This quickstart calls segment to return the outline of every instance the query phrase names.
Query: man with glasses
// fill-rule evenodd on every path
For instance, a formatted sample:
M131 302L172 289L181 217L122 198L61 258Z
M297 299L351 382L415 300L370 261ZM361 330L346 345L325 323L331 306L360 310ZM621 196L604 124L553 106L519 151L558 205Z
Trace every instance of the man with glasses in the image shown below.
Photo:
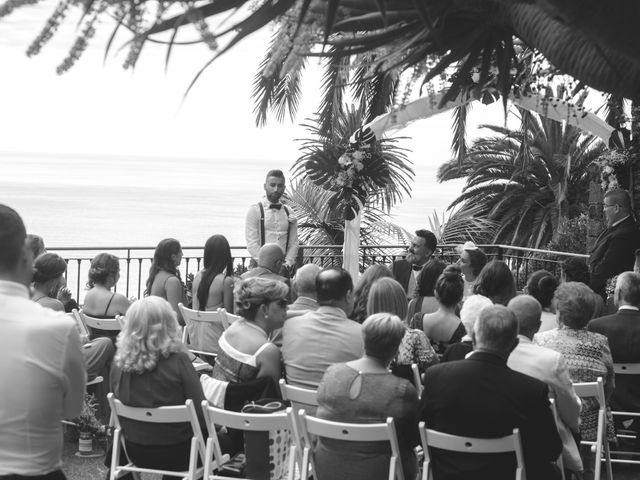
M606 286L607 280L622 272L632 270L635 262L635 252L640 246L640 232L633 216L630 196L626 190L614 189L605 194L603 206L607 227L598 237L590 253L589 261L590 279L590 287L597 293L606 299Z

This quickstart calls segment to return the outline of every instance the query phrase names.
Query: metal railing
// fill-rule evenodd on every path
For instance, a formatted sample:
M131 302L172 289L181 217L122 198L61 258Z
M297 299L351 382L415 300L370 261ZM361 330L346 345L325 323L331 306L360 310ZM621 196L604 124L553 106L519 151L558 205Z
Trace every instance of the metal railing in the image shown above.
M106 252L118 256L120 260L120 279L115 289L129 297L143 297L145 286L155 247L108 247L66 247L48 248L49 251L60 254L68 262L67 277L67 285L82 305L91 259L99 253ZM489 260L496 259L505 261L513 272L518 289L522 289L530 273L543 268L560 277L562 271L562 261L569 257L578 257L587 258L587 255L491 244L478 246L485 252ZM342 245L304 245L299 247L297 264L315 263L324 268L342 266ZM384 264L388 265L406 255L406 245L386 245L382 246L364 245L360 247L360 271L372 264ZM183 281L201 269L203 251L203 247L183 247L183 261L179 268ZM248 269L251 258L245 246L231 246L235 273L240 274ZM459 256L456 245L439 245L435 257L447 263L455 263Z

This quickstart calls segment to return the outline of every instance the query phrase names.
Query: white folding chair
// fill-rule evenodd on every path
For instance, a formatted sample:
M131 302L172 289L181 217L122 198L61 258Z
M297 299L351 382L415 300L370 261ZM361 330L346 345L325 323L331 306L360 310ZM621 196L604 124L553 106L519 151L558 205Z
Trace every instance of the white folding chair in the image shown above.
M116 315L115 318L118 323L119 323L121 331L124 327L126 319L124 315Z
M238 430L258 432L274 432L280 430L289 430L290 428L286 412L278 412L270 414L254 414L235 412L213 407L205 400L201 405L209 432L209 436L206 441L205 460L204 470L209 473L205 480L219 480L233 478L214 473L213 468L217 468L229 461L229 455L222 454L216 434L216 425ZM291 445L289 453L288 464L288 478L293 478L292 473L295 469L295 446ZM212 467L211 460L215 458L216 466Z
M290 385L283 379L279 379L279 386L283 400L287 400L291 402L293 406L298 407L298 405L307 406L318 406L317 394L317 390L307 389Z
M601 474L601 462L605 461L607 469L608 480L613 480L609 444L607 438L607 428L606 401L604 391L604 386L602 377L598 377L596 382L572 383L578 397L584 398L593 397L597 399L599 405L598 414L598 423L596 437L596 441L590 441L582 440L581 444L591 446L591 450L595 452L594 480L600 480Z
M614 371L616 376L623 375L638 375L637 380L640 383L640 363L614 363ZM609 453L612 455L611 462L614 463L640 464L640 459L633 459L617 458L619 455L624 455L630 457L640 457L640 452L616 450ZM622 411L612 411L612 416L633 417L640 417L640 412ZM640 440L634 432L627 431L627 433L617 432L617 437L621 438ZM613 458L614 454L616 458Z
M193 401L189 399L183 405L152 408L142 408L126 406L114 397L113 393L109 393L107 397L112 411L112 421L115 427L113 441L113 450L110 471L110 480L115 480L129 472L136 474L155 474L173 476L189 480L195 480L202 477L206 471L204 466L197 467L198 457L205 465L205 445ZM188 471L173 471L158 469L138 467L131 462L123 466L119 465L120 453L120 445L126 451L124 435L120 423L119 416L140 422L155 423L190 423L194 434L191 440L191 446ZM208 462L209 468L217 468L217 464Z
M560 431L559 424L560 421L558 416L556 403L554 398L549 399L551 409L558 432ZM562 480L565 480L565 476L564 467L563 457L562 452L556 461L556 465L557 465L561 472Z
M503 437L490 439L460 436L449 434L426 428L425 422L419 422L419 428L424 454L424 459L422 476L422 480L429 480L433 478L431 470L431 460L429 447L450 451L470 453L485 453L490 454L514 452L517 463L515 473L515 480L525 480L526 476L523 453L520 438L519 429L515 428L512 434Z
M75 322L79 332L81 336L89 338L90 333L83 320L82 317L77 309L73 309L70 315L70 316Z
M388 476L388 480L405 480L400 455L400 450L393 418L389 417L384 423L364 424L344 423L325 420L306 415L305 410L300 410L297 415L293 415L293 409L288 409L289 420L295 435L297 448L302 448L302 463L300 469L300 479L308 479L310 466L316 472L316 464L313 457L313 447L312 436L357 442L369 442L382 441L389 442L391 449Z
M422 382L420 373L417 364L413 363L414 364L411 364L412 375L413 373L414 384L418 394L419 399L420 398L424 389Z
M87 331L91 331L88 329L93 328L108 331L121 331L121 325L119 321L115 318L109 318L105 319L97 318L90 316L86 314L80 309L79 315L87 330Z
M185 322L185 327L183 330L183 342L192 353L200 355L205 355L216 357L220 351L218 341L222 334L229 326L234 321L240 317L227 313L225 309L219 309L216 311L199 311L187 308L181 302L178 305L183 318ZM206 328L199 328L198 324L206 324Z

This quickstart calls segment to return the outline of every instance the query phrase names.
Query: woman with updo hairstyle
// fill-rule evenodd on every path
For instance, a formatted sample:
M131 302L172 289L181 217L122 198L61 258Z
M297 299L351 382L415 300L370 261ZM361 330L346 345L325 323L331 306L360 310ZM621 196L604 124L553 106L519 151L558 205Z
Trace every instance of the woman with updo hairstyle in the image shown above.
M205 398L200 381L181 338L181 331L175 313L167 301L156 296L151 296L136 301L130 306L125 324L117 342L117 352L111 369L110 384L113 395L124 404L132 407L153 408L165 406L184 405L188 398L196 405L200 405ZM121 417L120 421L125 432L126 454L137 466L169 470L186 470L189 465L189 455L193 433L189 423L143 423ZM200 408L195 408L203 435L207 435L207 426Z
M587 324L593 317L596 305L594 292L587 286L578 282L566 282L559 285L555 291L553 302L557 312L558 328L535 334L533 342L561 353L565 359L572 382L596 382L598 377L603 377L605 394L607 402L608 441L613 441L615 437L610 409L608 403L614 388L614 372L612 356L607 337L598 333L587 331ZM582 440L595 441L598 422L598 401L594 398L584 398L580 418L580 432Z
M498 260L493 260L485 265L481 271L477 279L474 288L474 294L482 295L488 298L495 304L506 306L511 299L516 296L516 291L515 282L511 271L505 262Z
M169 302L177 316L180 325L184 326L184 321L178 306L179 303L187 304L184 288L178 268L182 260L183 256L182 248L178 240L171 238L167 238L160 241L155 250L146 285L145 295L156 296L163 298Z
M197 273L193 281L192 289L193 309L203 311L214 311L220 308L225 308L227 312L233 313L233 262L229 243L224 235L212 235L205 244L203 259L203 269Z
M389 268L380 264L375 264L368 267L361 276L354 290L354 308L349 318L361 324L362 324L367 317L367 303L370 289L374 282L381 278L393 278L393 274Z
M401 284L393 278L382 278L375 281L370 290L367 305L367 314L372 315L378 313L387 313L395 315L402 319L405 326L405 332L398 348L398 353L391 363L392 371L396 374L408 378L412 378L410 367L414 362L422 373L429 366L438 362L438 358L424 332L420 329L410 328L406 320L407 312L406 294Z
M65 308L63 302L57 298L59 292L66 287L66 280L64 275L67 268L67 264L64 259L57 254L53 253L43 253L34 261L33 272L33 289L32 300L40 304L45 307L58 311L64 312Z
M466 330L457 313L458 306L463 297L464 285L460 267L456 265L449 265L436 282L435 296L439 304L438 312L422 316L422 329L429 339L436 352L441 355L445 352L446 348L451 344L460 342L466 334Z
M550 330L558 326L555 310L553 309L552 302L555 291L559 284L558 279L552 274L545 270L538 270L530 275L525 288L525 293L532 295L542 306L541 321L539 332Z
M83 308L83 312L91 317L100 318L115 318L116 315L125 315L131 302L123 295L112 291L116 285L120 277L119 257L108 253L100 253L93 258L89 269L87 286L89 289L85 296Z
M387 417L392 417L398 434L404 478L411 479L416 478L417 464L413 448L418 445L417 417L419 404L417 392L412 383L389 372L389 367L407 330L399 316L388 313L377 313L368 317L362 326L365 353L360 359L332 365L326 370L318 389L318 403L317 416L325 420L354 423L376 423L385 422ZM319 480L386 480L389 468L390 450L388 442L350 442L319 437L314 449L316 473Z
M286 315L288 291L287 285L280 281L258 277L237 280L235 285L234 294L236 313L242 317L234 322L222 335L219 340L220 353L217 357L212 374L213 378L224 381L241 383L250 381L260 377L271 377L277 385L281 373L280 350L268 340L270 333L283 326Z
M438 260L432 259L423 267L418 276L417 281L417 286L416 297L410 300L408 308L408 316L410 320L415 316L436 312L438 308L438 303L435 297L435 285L438 278L445 269L446 264ZM408 292L409 296L412 297L414 292Z
M481 271L487 263L487 256L472 242L467 240L458 250L460 253L460 257L457 263L461 270L464 282L464 289L463 300L472 295L476 280Z

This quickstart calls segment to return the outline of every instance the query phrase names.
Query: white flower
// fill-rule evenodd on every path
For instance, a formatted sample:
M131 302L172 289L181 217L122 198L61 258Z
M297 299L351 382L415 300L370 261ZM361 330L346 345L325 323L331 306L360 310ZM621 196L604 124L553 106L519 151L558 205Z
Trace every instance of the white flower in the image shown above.
M354 161L360 161L364 159L364 154L361 150L357 150L351 155Z
M357 172L359 172L363 170L364 166L362 162L358 159L354 158L353 162L353 166Z
M345 153L339 157L338 162L341 166L346 167L350 165L351 163L351 157L349 153Z

